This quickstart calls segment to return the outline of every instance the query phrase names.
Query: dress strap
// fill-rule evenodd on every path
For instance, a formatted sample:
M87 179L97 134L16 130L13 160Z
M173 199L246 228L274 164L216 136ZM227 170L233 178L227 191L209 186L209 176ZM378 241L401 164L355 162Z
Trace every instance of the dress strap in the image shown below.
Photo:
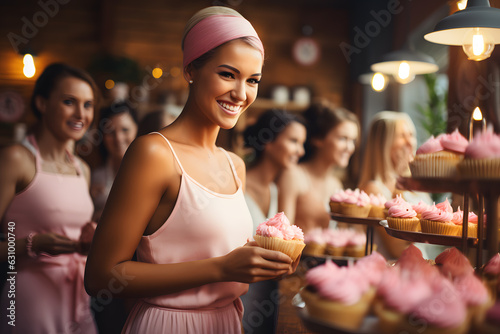
M35 162L36 170L39 171L41 170L41 161L42 161L41 157L39 153L38 146L36 142L36 140L33 134L31 134L24 138L21 144L27 148L35 157Z
M170 148L173 155L178 165L181 170L182 174L184 174L185 173L181 163L172 146L168 139L162 134L158 132L152 132L148 134L157 134L161 136L166 142Z
M233 162L227 151L220 147L218 147L225 155L230 165L233 175L234 178L237 185L238 187L241 183L241 181L239 178L237 173Z

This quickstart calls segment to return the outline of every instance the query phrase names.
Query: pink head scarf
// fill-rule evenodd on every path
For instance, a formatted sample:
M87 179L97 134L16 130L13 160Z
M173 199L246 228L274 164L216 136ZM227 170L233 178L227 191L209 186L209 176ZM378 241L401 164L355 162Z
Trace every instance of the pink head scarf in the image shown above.
M184 45L183 50L184 54L183 59L183 66L184 68L193 61L207 52L224 43L242 37L251 37L255 42L255 44L264 57L264 49L261 41L251 23L243 17L227 15L214 15L206 18L197 23L187 34L184 40Z

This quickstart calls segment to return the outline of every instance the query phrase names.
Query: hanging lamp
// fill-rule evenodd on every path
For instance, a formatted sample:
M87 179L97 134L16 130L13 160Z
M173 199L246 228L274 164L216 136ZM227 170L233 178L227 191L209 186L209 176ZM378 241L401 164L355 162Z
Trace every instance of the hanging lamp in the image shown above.
M440 69L433 59L433 58L421 52L415 51L408 47L403 49L391 52L383 56L380 61L371 65L371 71L378 72L389 75L392 75L397 82L404 84L411 82L415 77L415 75L431 73L437 72Z
M462 46L464 51L470 60L480 61L489 58L494 48L494 44L500 44L500 9L490 7L489 0L469 0L465 9L454 13L438 22L433 31L425 35L424 38L429 41L438 44Z

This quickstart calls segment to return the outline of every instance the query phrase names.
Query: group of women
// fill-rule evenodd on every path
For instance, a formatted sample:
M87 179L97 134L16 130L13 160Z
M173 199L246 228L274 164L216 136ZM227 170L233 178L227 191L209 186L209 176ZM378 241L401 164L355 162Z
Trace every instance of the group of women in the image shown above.
M34 132L23 143L0 149L0 211L2 230L10 238L0 243L1 261L14 260L16 286L14 299L5 285L2 294L1 333L93 333L97 331L91 309L95 313L116 298L137 298L122 333L219 333L264 332L256 328L273 331L278 303L274 300L274 310L263 317L257 313L260 302L277 289L276 280L295 271L298 263L282 253L261 248L251 239L257 224L283 210L292 222L306 230L329 226L328 199L343 184L330 171L335 167L346 168L360 136L359 122L351 112L324 104L314 104L301 117L277 110L264 113L245 133L245 146L253 148L254 160L246 165L240 157L215 145L219 129L231 129L256 98L264 61L264 48L252 25L237 12L226 7L213 6L199 11L187 23L182 42L185 80L189 83L189 96L182 112L172 124L158 131L136 138L137 127L136 116L127 106L115 106L104 111L98 125L104 135L104 166L93 173L90 191L90 170L86 163L74 154L74 146L92 124L99 94L93 81L84 71L62 64L49 65L36 82L31 106L38 119ZM398 112L377 117L386 129L370 131L365 157L360 187L373 192L393 194L401 162L410 158L415 148L415 132L411 121ZM13 300L15 304L15 327L5 321ZM246 318L240 297L247 292L250 283L251 289L245 300ZM15 233L6 229L15 224ZM95 298L92 302L86 292Z

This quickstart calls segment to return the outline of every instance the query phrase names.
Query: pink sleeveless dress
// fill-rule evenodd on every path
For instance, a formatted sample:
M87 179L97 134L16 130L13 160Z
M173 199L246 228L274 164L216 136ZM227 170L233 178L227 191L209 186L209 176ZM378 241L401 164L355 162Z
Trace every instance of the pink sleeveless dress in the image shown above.
M85 293L83 281L86 257L76 253L53 256L41 254L35 259L24 256L16 256L15 270L17 274L8 274L7 278L15 277L15 298L8 296L10 284L5 285L2 292L0 316L0 333L28 333L32 334L63 333L97 333L90 307L90 297ZM42 233L53 232L75 240L79 239L82 226L90 221L93 211L93 205L89 194L88 185L76 161L73 160L79 175L64 175L46 172L41 170L41 158L33 136L24 144L35 154L36 164L36 173L32 181L24 191L16 195L5 212L2 222L2 232L7 234L8 222L15 222L15 238L24 238L30 233ZM15 300L15 327L8 324L11 319L5 313L12 300Z
M232 175L238 186L238 190L233 194L220 194L208 189L189 176L183 168L169 141L162 135L172 151L174 157L181 170L181 183L176 203L171 214L164 224L153 234L142 237L137 250L138 261L161 264L185 262L223 256L239 246L243 246L252 235L252 220L244 198L240 180L237 175L232 161L227 152L221 149L225 153L232 170ZM243 309L239 296L247 292L248 284L233 282L221 282L206 285L167 295L142 299L135 304L122 333L135 333L208 334L241 333L241 321Z

